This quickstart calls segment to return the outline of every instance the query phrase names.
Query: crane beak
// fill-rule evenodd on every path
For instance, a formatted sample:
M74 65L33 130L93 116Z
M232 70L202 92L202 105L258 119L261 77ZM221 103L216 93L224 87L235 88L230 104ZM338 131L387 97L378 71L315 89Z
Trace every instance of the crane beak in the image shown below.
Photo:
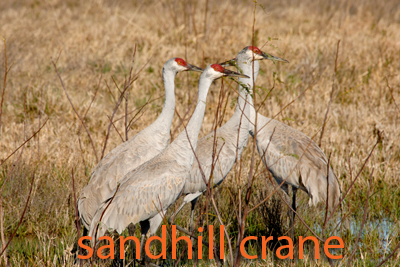
M264 52L262 52L263 59L271 60L275 62L276 61L284 62L288 63L290 62L286 60L272 55Z
M236 60L235 58L230 60L229 60L222 63L220 63L218 64L225 68L226 67L232 66L236 66Z
M192 71L203 72L203 69L196 66L192 65L188 63L187 64L187 71Z
M250 78L249 76L242 74L241 74L237 72L232 71L227 69L224 69L224 76L239 77L246 78Z

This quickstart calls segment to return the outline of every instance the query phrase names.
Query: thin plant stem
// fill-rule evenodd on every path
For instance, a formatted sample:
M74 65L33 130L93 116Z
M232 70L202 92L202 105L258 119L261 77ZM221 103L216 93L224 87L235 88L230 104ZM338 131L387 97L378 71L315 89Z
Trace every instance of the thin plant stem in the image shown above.
M31 181L30 191L29 192L28 197L26 201L24 209L21 216L18 224L16 228L12 234L9 240L5 246L2 250L0 254L0 258L6 250L10 243L14 237L17 231L22 223L24 217L27 210L33 187L35 178L35 173L33 173Z
M48 120L48 117L46 120L40 128L35 132L27 139L17 148L2 161L0 165L1 166L13 155L22 147L33 138L38 134L36 133L39 133L46 124ZM1 188L0 192L2 190ZM4 183L3 184L4 186Z
M332 86L329 103L328 104L324 119L323 127L322 128L320 137L318 145L321 146L322 139L325 128L325 126L330 108L332 101L334 92L334 88L336 76L337 70L337 66L339 51L340 39L337 44L337 49L335 63L334 75L333 76Z
M73 104L71 99L66 89L63 81L56 65L56 63L52 58L52 62L56 72L59 78L63 89L67 97L72 108L84 127L87 133L91 143L94 154L96 158L97 162L99 162L99 160L95 146L89 130L86 124L82 118L77 111L74 105Z

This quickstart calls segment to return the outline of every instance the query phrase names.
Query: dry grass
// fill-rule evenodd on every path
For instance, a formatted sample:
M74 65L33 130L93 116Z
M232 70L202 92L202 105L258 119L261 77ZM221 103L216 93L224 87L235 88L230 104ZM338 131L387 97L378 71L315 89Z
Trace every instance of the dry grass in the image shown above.
M51 63L52 58L56 60L67 89L79 113L83 114L89 105L102 75L99 92L87 116L86 121L99 155L105 139L106 131L118 91L112 79L121 87L128 73L135 44L137 45L134 72L145 66L130 93L128 106L130 110L138 108L151 98L161 97L150 104L130 132L131 137L156 119L162 109L164 92L161 75L162 64L171 57L181 57L193 64L200 66L233 58L239 50L251 43L252 12L254 5L252 1L121 1L34 0L30 1L1 1L0 6L0 35L7 40L8 64L13 63L8 79L4 102L0 138L0 159L3 160L48 118L48 122L39 135L29 142L2 196L5 209L5 228L7 237L16 226L28 195L31 174L36 167L36 179L29 210L17 234L18 238L29 238L57 244L50 248L65 256L59 263L68 260L63 251L72 246L76 234L73 227L74 213L70 171L75 167L78 192L86 183L96 160L85 131L81 130L83 153L80 149L78 138L79 121L68 102ZM273 117L284 106L310 86L309 90L276 118L318 139L331 91L337 40L341 40L334 96L321 145L326 154L332 153L331 163L345 188L350 184L349 159L354 172L358 171L374 143L379 132L384 132L384 138L370 160L346 203L345 210L356 209L355 215L361 215L366 192L368 174L375 168L373 195L369 214L371 218L387 218L396 224L400 215L399 205L400 147L400 110L395 106L400 104L400 4L396 1L355 0L351 1L278 1L260 2L256 12L256 45L265 51L289 60L290 64L261 63L261 73L257 81L260 97L265 96L273 83L273 72L280 81L260 111L263 115ZM181 116L196 99L198 74L187 73L178 75L176 81L177 110ZM29 259L25 258L22 248L11 254L10 259L16 266L22 258L31 265L53 265L54 253L43 251ZM211 131L220 85L220 80L211 90L201 136ZM230 213L223 207L227 198L222 190L230 186L233 181L229 175L218 195L222 212ZM122 142L119 135L113 129L107 147L108 151ZM305 215L309 211L306 197L301 192L300 212ZM3 165L0 177L4 180L16 156ZM244 154L244 172L249 168L250 148ZM234 113L233 103L226 106L225 121ZM0 73L4 73L4 52L0 56ZM399 228L398 224L391 236L394 246ZM123 116L125 110L121 106L115 118ZM122 134L123 119L115 123ZM172 130L180 123L175 115ZM237 96L232 91L229 103ZM299 223L298 233L305 233ZM315 217L323 214L322 208ZM360 253L369 253L367 248Z

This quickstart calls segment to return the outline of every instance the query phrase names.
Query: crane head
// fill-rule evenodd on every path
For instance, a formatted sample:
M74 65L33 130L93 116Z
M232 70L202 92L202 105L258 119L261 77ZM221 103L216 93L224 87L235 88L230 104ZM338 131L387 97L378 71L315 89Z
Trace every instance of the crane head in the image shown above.
M274 62L278 61L283 62L289 63L290 62L286 60L261 51L258 47L252 46L248 46L239 52L236 58L226 61L220 64L221 65L225 67L228 66L236 66L236 63L239 58L247 62L251 62L254 60L265 60L263 59L271 60Z
M192 65L188 63L184 60L180 58L175 58L174 60L177 66L176 65L178 72L185 71L196 71L201 72L204 70L196 66Z
M246 55L248 55L252 60L254 57L254 60L261 60L265 59L274 61L279 61L288 63L290 62L286 60L272 55L261 51L258 47L253 46L249 46L245 48L241 51L245 50Z
M215 79L225 76L238 77L249 78L247 75L241 74L237 72L232 71L224 68L220 65L218 64L212 64L208 66L205 71L209 72Z

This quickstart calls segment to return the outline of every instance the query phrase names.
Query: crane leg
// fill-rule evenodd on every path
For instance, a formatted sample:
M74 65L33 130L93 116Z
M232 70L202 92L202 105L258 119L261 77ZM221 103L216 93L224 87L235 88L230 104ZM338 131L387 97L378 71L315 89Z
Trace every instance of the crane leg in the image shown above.
M123 261L124 260L120 259L120 242L119 240L120 236L116 230L114 230L114 232L109 234L111 235L113 240L114 240L115 248L114 255L114 259L112 263L112 266L118 267L119 266L123 266Z
M175 217L189 201L185 201L184 201L174 214L169 218L168 223L172 225L174 223L174 219ZM191 237L192 241L192 245L193 243L193 239L198 239L198 237L194 236L192 233L192 231L188 231L188 230L178 225L177 224L175 228ZM197 196L194 204L192 203L191 217L190 220L190 228L192 228L194 212L194 208L195 204L197 201ZM209 246L208 242L202 241L204 242L202 242L204 246ZM190 202L194 201L194 199L193 198Z
M290 236L293 241L294 241L294 226L295 212L293 211L296 211L296 195L298 188L292 186L292 195L293 193L292 200L292 209L294 210L289 210L289 214L290 226L289 224L290 232Z
M144 220L146 221L140 221L141 231L141 237L140 250L141 260L142 264L146 264L146 256L144 251L144 247L145 243L146 235L150 227L150 224L148 220Z
M198 198L194 199L191 203L191 213L190 217L189 232L193 232L194 228L194 209Z
M197 198L191 201L191 211L189 227L189 232L192 233L194 232L194 211L196 203L198 198ZM195 239L192 235L191 240L193 246L192 247L193 252L192 250L193 258L196 259L197 259L197 254L195 252L194 245L194 241Z
M132 223L130 223L127 228L128 230L128 235L130 236L134 236L135 234L136 226ZM135 256L135 252L134 250L138 248L135 248L134 242L135 241L131 240L132 257L134 260L135 261L136 261Z
M88 236L88 231L84 226L83 229L83 236ZM85 238L85 240L86 240L86 239Z
M84 260L77 258L77 252L79 256L80 255L86 255L87 253L82 254L82 249L79 245L78 247L78 242L77 240L74 244L73 248L72 248L71 252L74 256L74 259L75 263L84 262ZM81 223L81 227L83 227L83 235L81 236L88 236L88 231ZM90 247L90 242L88 239L84 239L82 243L85 245ZM85 251L87 251L86 249Z

